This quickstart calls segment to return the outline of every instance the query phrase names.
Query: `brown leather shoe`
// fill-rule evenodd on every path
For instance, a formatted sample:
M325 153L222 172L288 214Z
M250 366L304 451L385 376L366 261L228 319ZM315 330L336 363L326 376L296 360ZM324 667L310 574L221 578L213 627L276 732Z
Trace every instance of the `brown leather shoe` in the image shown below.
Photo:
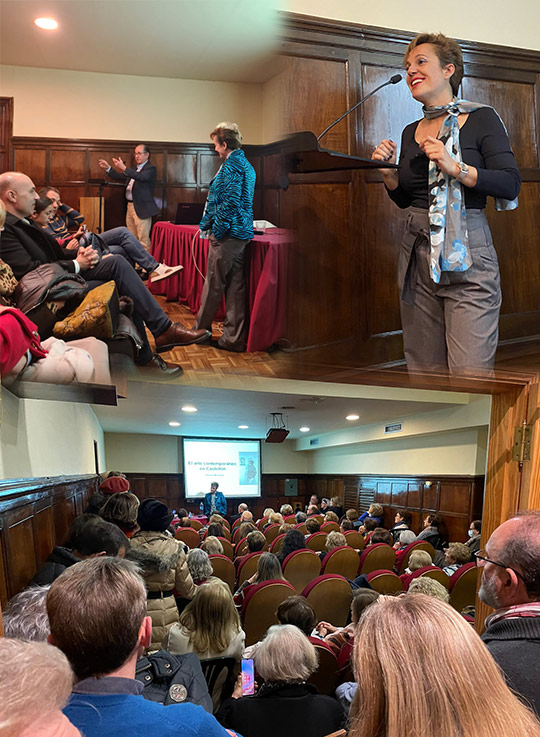
M185 328L179 323L173 322L169 328L155 339L156 351L159 353L170 350L177 346L185 346L207 341L211 336L210 331L201 329L197 330L189 330Z
M183 370L181 366L175 364L167 363L158 355L154 354L151 360L146 364L139 366L143 374L148 374L149 379L150 378L161 380L168 380L180 377L183 373Z

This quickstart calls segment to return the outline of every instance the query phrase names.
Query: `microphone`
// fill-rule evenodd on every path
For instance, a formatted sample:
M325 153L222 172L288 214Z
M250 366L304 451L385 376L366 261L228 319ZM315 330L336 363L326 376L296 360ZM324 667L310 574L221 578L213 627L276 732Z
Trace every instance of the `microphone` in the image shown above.
M395 74L387 81L377 87L333 122L316 138L318 143L322 138L327 133L344 118L361 105L373 95L381 89L391 84L396 84L402 80L402 74Z

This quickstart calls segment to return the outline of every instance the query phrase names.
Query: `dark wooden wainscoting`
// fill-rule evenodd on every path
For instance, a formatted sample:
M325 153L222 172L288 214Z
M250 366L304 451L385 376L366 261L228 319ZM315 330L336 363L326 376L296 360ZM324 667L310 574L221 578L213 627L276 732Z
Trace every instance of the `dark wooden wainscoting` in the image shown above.
M274 207L282 226L298 229L297 244L291 255L290 274L294 274L289 301L296 308L289 315L289 335L296 348L316 348L300 359L331 365L361 365L386 364L403 358L396 272L399 247L406 213L389 200L380 175L373 170L364 174L360 171L292 175L289 190L280 193ZM466 70L460 96L494 106L505 122L523 179L519 209L495 214L492 197L488 201L487 213L500 263L503 302L500 324L500 346L538 346L540 330L540 52L468 42L462 42ZM363 96L398 72L403 74L402 57L413 34L300 16L284 15L281 84L283 134L309 130L317 134ZM399 141L404 126L422 116L404 81L382 90L334 128L321 142L322 147L367 158L384 137Z
M82 514L89 496L96 490L97 476L51 477L0 481L0 601L3 607L8 599L27 586L40 566L45 562L55 545L64 544L70 524L76 516Z
M294 507L298 502L303 509L312 494L316 494L319 498L337 496L343 499L345 508L355 508L365 512L373 501L383 504L385 511L384 523L387 528L392 527L396 509L406 509L412 513L414 531L420 532L425 515L432 512L439 512L444 519L451 541L466 541L469 522L482 516L484 476L395 476L351 475L343 476L262 474L262 497L258 499L240 498L228 501L228 515L235 514L238 503L246 501L256 518L261 517L265 508L270 506L277 511L282 504L289 503ZM198 501L185 500L183 474L127 474L133 492L142 499L149 497L158 498L172 508L184 507L195 514L198 510ZM285 494L287 482L293 480L297 484L297 493L294 497Z

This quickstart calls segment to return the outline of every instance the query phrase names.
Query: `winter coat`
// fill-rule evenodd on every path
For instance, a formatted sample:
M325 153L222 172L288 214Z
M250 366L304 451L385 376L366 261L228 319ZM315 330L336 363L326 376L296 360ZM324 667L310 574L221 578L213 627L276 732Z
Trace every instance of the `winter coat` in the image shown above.
M66 568L81 561L69 549L61 546L56 546L51 553L48 559L37 572L31 582L31 585L48 585L52 584L54 580L60 576Z
M126 557L135 562L140 566L149 593L156 592L168 593L174 591L178 597L191 599L195 595L196 589L188 569L186 558L181 543L164 532L144 531L140 530L131 539L131 546ZM149 651L158 650L172 624L179 621L179 614L174 595L161 596L160 598L149 598L147 604L147 613L152 619L152 639Z

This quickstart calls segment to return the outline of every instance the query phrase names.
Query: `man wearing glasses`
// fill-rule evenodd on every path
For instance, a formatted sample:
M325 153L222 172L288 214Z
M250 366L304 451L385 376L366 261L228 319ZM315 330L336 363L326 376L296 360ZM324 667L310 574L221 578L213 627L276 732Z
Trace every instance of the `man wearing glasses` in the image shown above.
M498 527L492 534L484 548L473 554L482 570L479 598L496 611L487 618L485 632L481 636L490 652L504 673L509 686L516 692L540 715L540 510L518 514Z

